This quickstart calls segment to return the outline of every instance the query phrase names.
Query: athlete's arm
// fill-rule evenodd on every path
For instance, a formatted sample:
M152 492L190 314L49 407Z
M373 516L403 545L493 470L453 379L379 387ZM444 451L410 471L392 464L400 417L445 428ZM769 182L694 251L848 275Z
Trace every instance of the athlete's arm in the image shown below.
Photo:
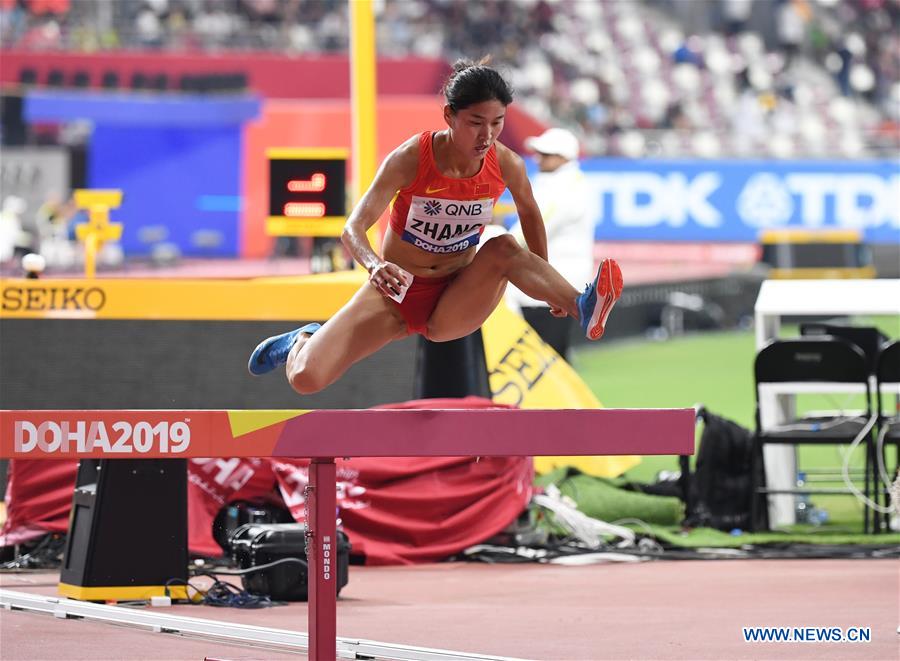
M397 191L410 185L415 178L418 162L418 137L416 136L401 145L387 156L379 168L371 185L351 213L345 224L341 238L343 243L355 261L362 265L370 273L369 280L381 293L388 296L395 292L390 290L401 283L403 279L399 267L382 259L372 247L366 233L369 228L376 223Z
M546 231L539 208L534 198L530 182L527 177L524 162L521 157L500 143L495 143L499 162L504 181L512 196L515 203L523 234L530 251L546 260L548 256Z

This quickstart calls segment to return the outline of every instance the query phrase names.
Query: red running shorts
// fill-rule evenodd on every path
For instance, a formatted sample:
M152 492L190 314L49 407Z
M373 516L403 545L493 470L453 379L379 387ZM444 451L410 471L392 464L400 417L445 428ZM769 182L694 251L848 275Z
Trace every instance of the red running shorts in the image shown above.
M406 323L408 334L418 333L424 336L427 331L427 323L443 293L456 276L455 273L447 276L432 278L415 276L401 303L392 302L399 310Z

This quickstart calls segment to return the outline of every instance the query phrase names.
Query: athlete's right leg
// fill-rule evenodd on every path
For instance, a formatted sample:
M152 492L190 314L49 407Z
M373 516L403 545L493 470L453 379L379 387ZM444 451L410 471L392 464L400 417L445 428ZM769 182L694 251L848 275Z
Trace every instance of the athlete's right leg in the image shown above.
M300 394L310 394L320 391L338 379L349 367L392 341L407 336L406 325L395 305L383 296L367 281L348 303L312 335L300 335L288 354L286 366L286 375L292 387Z

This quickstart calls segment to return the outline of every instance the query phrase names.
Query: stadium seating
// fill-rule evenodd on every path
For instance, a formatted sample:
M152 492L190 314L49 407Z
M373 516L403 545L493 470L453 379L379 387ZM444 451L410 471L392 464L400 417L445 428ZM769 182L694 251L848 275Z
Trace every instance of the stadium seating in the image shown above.
M896 152L900 133L900 39L891 28L900 18L898 0L760 0L754 3L665 0L566 2L539 0L481 3L464 0L387 0L377 4L378 52L387 57L421 56L451 59L489 54L506 69L518 93L518 102L543 122L571 127L581 137L585 153L641 157L762 157L767 158L888 156ZM0 11L4 43L16 48L91 50L106 47L203 51L225 48L252 49L289 53L346 52L349 39L346 1L294 0L279 2L176 0L108 4L85 0L71 0L68 13L25 17L19 3ZM147 71L139 86L160 89L176 86L148 80L155 73ZM794 37L786 35L785 25L795 25Z

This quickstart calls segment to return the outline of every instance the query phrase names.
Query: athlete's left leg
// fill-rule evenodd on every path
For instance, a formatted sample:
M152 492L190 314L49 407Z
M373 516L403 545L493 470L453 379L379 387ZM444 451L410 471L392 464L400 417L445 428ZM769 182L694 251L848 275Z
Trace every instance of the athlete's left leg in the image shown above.
M505 290L507 283L511 282L526 294L564 311L570 316L581 319L577 304L579 292L569 283L546 261L520 246L512 235L501 235L486 242L477 253L471 263L463 269L443 293L428 322L427 338L436 341L447 341L465 336L480 327L497 305Z

